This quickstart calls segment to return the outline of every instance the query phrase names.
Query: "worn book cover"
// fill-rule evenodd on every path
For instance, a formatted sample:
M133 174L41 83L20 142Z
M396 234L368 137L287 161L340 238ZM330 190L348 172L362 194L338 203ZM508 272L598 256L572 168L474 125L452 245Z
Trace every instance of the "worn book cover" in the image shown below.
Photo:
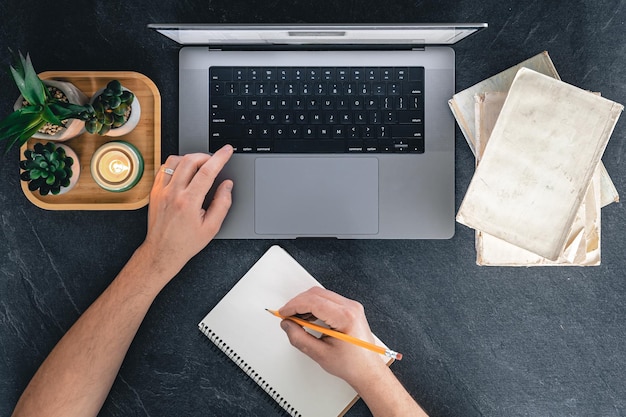
M552 261L478 230L475 234L476 264L483 266L595 266L601 263L600 236L601 224L600 207L602 190L600 186L602 173L606 173L601 163L597 168L585 197L579 209L569 234L565 248L556 261ZM476 104L476 163L478 164L489 139L494 126L506 98L506 93L493 92L480 94L475 96Z
M596 266L601 264L601 232L600 199L598 193L600 177L597 170L585 195L584 203L580 206L567 238L565 247L556 260L553 261L490 235L481 231L476 231L476 249L477 255L476 264L486 266Z
M499 92L487 92L475 95L475 121L476 143L476 163L481 158L488 140L494 127L507 95L507 93ZM619 194L603 163L601 161L597 168L600 178L599 193L601 208L613 203L619 201Z
M472 152L476 155L475 146L476 137L474 123L475 118L474 109L474 95L486 92L508 92L512 82L519 69L524 68L528 68L560 80L560 78L549 56L548 52L545 51L470 87L456 94L450 99L448 103L466 140Z
M624 106L527 68L521 68L515 77L483 155L457 214L457 221L551 260L555 261L563 251L574 220L608 141Z

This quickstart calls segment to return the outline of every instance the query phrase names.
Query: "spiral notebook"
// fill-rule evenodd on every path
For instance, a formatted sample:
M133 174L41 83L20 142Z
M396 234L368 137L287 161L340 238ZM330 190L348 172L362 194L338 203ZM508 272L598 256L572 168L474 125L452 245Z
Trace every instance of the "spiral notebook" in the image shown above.
M358 398L357 393L344 381L326 372L315 362L292 346L280 325L280 320L265 311L266 308L277 309L296 295L314 286L322 285L314 278L285 251L280 246L272 246L243 277L199 323L199 329L291 416L306 417L343 416ZM376 344L385 345L376 338ZM389 360L381 355L381 361Z

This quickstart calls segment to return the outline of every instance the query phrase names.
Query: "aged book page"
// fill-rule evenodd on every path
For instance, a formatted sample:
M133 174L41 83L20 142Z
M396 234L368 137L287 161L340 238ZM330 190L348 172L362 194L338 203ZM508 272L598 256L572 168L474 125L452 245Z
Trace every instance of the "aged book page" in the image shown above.
M459 222L554 261L562 253L575 218L623 106L619 104L523 67L515 78L484 153L457 215Z
M475 118L474 111L474 95L486 92L508 92L512 82L519 69L526 67L559 80L560 78L547 52L544 51L520 63L470 87L454 95L448 103L471 150L476 155L475 147L476 137L474 122Z

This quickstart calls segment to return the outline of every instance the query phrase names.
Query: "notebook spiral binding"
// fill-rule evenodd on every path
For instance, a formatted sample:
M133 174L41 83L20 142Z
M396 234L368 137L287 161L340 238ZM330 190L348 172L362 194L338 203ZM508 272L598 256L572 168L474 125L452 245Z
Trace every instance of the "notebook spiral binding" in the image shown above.
M293 417L304 417L295 409L275 390L250 366L246 363L244 359L235 352L215 333L207 326L200 323L199 326L199 330L220 350L234 363L242 370L265 392L286 412Z

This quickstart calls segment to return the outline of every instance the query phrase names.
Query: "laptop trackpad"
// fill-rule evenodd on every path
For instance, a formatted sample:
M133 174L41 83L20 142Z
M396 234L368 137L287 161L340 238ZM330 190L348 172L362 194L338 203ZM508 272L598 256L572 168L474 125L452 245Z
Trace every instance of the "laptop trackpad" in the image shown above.
M370 234L378 234L378 158L289 157L283 158L266 157L255 159L255 232L259 234L309 236L328 236Z

